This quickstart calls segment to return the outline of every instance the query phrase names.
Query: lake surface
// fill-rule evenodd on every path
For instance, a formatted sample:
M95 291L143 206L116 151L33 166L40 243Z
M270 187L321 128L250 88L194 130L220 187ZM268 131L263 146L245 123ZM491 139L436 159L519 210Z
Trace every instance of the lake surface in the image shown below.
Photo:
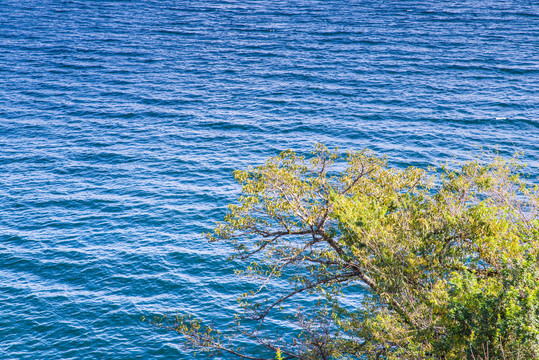
M467 160L484 148L497 148L503 156L523 150L531 181L537 181L539 170L539 4L535 1L330 1L301 0L215 1L38 1L2 0L0 10L0 359L192 359L174 333L158 330L140 320L146 314L184 311L225 326L231 319L243 283L231 273L237 264L225 262L230 249L224 244L207 244L199 233L209 230L239 193L230 172L261 162L285 149L308 151L316 141L347 150L367 147L387 156L392 166L429 166L454 158Z

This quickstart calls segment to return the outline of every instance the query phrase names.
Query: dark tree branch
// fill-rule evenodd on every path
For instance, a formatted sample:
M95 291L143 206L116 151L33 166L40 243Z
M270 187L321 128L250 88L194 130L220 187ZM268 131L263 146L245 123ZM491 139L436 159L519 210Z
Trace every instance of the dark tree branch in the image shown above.
M295 290L280 298L274 302L269 306L261 313L254 318L254 320L259 321L263 321L271 309L288 299L295 295L305 291L310 290L318 286L323 284L334 283L340 283L348 281L355 274L351 273L352 274L343 274L330 278L323 279Z

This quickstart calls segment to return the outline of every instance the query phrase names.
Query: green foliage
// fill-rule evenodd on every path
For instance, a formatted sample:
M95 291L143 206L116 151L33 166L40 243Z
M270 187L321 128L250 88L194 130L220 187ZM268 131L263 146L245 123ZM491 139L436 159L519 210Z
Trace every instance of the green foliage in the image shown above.
M282 354L280 348L277 348L276 355L275 359L278 360L283 360Z
M369 151L351 152L343 156L318 144L309 159L288 150L258 167L234 172L235 178L242 186L242 194L224 219L208 237L210 241L226 241L235 247L235 258L251 260L247 268L237 273L261 280L261 290L275 279L285 280L289 284L287 293L261 301L259 292L246 293L239 300L245 312L239 317L237 333L250 338L283 359L539 359L539 190L519 177L520 164L497 157L487 162L481 158L463 165L456 170L446 167L437 172L410 167L403 170L390 168L384 158L377 157ZM318 305L311 309L299 309L291 319L301 331L293 342L261 335L265 319L287 309L286 305L299 293L318 299ZM245 354L223 341L222 333L201 329L198 322L180 320L168 326L182 334L200 349L227 351L253 359L264 358ZM361 304L351 307L345 300L360 289L367 293ZM251 332L241 325L243 318L258 322Z

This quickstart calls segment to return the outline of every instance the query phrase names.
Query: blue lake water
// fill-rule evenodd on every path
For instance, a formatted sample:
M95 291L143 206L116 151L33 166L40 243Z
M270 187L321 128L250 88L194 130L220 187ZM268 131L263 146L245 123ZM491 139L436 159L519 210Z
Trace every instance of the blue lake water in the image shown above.
M539 4L535 1L390 1L346 0L171 1L40 1L1 0L0 13L0 359L191 359L175 334L150 327L140 319L146 314L186 311L225 326L230 320L243 285L233 274L234 263L225 262L230 249L224 244L209 244L199 235L224 215L226 205L239 194L230 172L260 162L286 148L308 151L316 141L346 149L370 148L380 154L387 154L392 166L427 166L455 158L465 160L478 153L480 146L508 155L523 150L531 181L537 181L539 170Z

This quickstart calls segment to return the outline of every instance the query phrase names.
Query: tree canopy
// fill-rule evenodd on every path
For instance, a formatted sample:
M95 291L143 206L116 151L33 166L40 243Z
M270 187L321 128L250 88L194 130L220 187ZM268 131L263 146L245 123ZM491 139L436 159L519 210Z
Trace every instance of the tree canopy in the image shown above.
M237 273L259 280L261 290L273 281L280 281L285 293L251 291L242 295L240 301L243 311L238 318L237 336L249 338L272 353L268 356L243 351L226 333L204 326L196 319L180 316L169 319L157 318L156 323L179 332L196 350L225 351L249 359L416 359L539 359L539 189L518 175L521 167L517 161L498 157L482 158L457 166L423 169L412 167L397 169L389 167L387 161L366 150L343 154L318 144L308 158L287 150L260 166L234 172L235 179L242 185L242 194L213 232L207 235L211 242L225 241L234 247L234 258L245 260L248 266ZM298 333L272 337L263 333L264 321L285 312L285 319L294 323ZM292 313L286 308L297 296L316 300L316 305L299 307ZM359 294L360 302L346 300Z

